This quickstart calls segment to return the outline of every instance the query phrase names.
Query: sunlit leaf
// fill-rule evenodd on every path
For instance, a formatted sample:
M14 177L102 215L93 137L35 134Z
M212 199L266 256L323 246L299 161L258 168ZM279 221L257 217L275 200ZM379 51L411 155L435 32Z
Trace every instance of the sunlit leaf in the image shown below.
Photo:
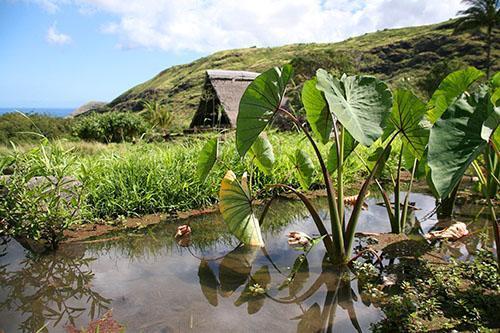
M253 160L256 166L267 175L271 174L275 159L273 148L264 131L257 138L251 147L249 153Z
M275 67L259 75L247 88L241 99L237 118L236 129L236 142L237 150L241 157L245 155L259 135L269 123L281 105L285 93L286 87L292 75L293 70L291 65L285 65L282 67Z
M212 306L218 306L217 289L219 284L215 275L210 267L208 262L205 260L201 260L199 265L198 274L200 286L203 294L207 300Z
M303 150L300 149L296 151L293 159L294 163L298 176L299 181L303 189L306 190L309 188L312 182L315 169L312 161L309 155Z
M305 82L302 91L302 102L306 111L306 116L307 120L310 125L313 132L319 139L320 137L322 143L325 144L329 141L333 126L333 120L326 101L323 96L322 92L316 88L317 83L317 79L314 78Z
M218 138L213 138L206 143L202 149L199 156L198 160L197 171L197 175L200 181L202 182L205 180L217 159L218 155Z
M483 150L487 143L487 141L481 137L483 124L494 111L493 106L490 102L490 96L487 94L480 97L474 95L468 98L463 96L451 104L432 128L430 134L428 153L428 161L431 171L431 176L439 197L443 198L447 196L458 183L469 166Z
M389 89L385 83L373 77L361 76L344 76L339 80L335 78L324 70L320 68L317 72L317 88L323 92L328 103L329 109L333 116L335 116L355 140L366 146L370 146L374 142L383 134L383 129L387 118L390 114L392 105L392 97Z
M435 91L428 104L427 119L433 124L438 120L448 107L452 104L454 100L468 90L470 86L480 78L484 76L483 72L473 67L468 67L467 69L459 70L448 75L440 84L437 90Z
M399 135L404 143L415 157L421 160L428 141L430 127L430 123L424 119L426 112L426 105L417 98L411 91L399 89L394 93L393 107L387 128L399 131Z
M236 178L235 174L230 169L226 174L222 181L219 196L219 207L224 220L230 232L244 244L252 246L264 246L258 219L255 217L248 192Z

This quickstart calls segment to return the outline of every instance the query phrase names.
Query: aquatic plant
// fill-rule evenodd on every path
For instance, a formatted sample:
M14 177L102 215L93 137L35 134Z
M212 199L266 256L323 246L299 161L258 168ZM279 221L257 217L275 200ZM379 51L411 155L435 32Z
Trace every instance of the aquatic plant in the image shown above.
M488 204L497 248L497 253L500 261L500 229L492 199L497 198L500 175L499 149L500 145L500 133L497 129L500 123L500 73L496 74L488 84L481 86L474 91L471 86L484 76L483 72L471 67L465 70L455 72L445 78L429 102L433 106L428 113L429 120L434 124L430 132L429 144L427 157L430 170L431 185L435 190L437 196L443 201L447 199L453 203L459 186L464 174L471 165L479 179L481 192Z

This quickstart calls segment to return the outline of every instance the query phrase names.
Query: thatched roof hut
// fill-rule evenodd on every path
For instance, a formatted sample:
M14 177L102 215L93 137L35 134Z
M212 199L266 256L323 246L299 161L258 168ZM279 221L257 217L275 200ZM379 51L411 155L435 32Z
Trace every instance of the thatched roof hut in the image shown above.
M242 71L218 70L207 70L206 75L203 92L198 109L193 118L190 126L191 128L198 127L229 127L234 128L236 125L236 121L238 113L240 100L247 87L259 74L254 72Z

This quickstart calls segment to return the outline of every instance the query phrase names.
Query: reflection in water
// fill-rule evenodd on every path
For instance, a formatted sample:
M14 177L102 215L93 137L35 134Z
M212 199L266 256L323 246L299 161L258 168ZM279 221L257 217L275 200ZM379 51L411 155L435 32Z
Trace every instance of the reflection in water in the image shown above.
M50 331L48 322L52 322L52 326L75 324L75 319L87 312L90 320L100 316L108 307L110 300L104 298L91 289L92 281L94 276L89 267L94 258L84 258L84 251L72 251L72 254L60 255L49 255L26 258L19 263L20 269L11 271L9 265L0 265L0 294L3 298L0 304L0 311L11 311L21 316L22 320L15 329L20 332L36 332L45 325L46 329L39 332Z
M358 332L362 331L356 315L354 304L358 299L357 295L351 287L351 273L347 266L332 266L324 257L321 266L321 272L314 275L314 280L310 274L307 254L299 254L296 258L293 266L287 275L282 273L265 250L257 247L239 246L221 259L209 260L201 259L198 271L199 282L202 292L209 304L216 307L218 303L218 296L229 297L244 284L246 285L234 303L237 307L247 303L247 311L249 315L255 314L261 310L266 300L285 305L297 305L302 313L291 320L298 320L297 332L308 332L331 331L334 325L335 317L338 305L347 312L353 329ZM269 265L262 265L257 269L253 271L253 264L260 251L263 251L263 256L269 260ZM318 293L324 295L324 300L322 306L315 302L307 308L308 300L315 297ZM220 261L218 268L219 274L218 279L209 263ZM273 276L277 281L272 281L269 266L275 271ZM283 295L286 288L288 296Z
M348 268L336 269L325 263L323 247L319 244L306 254L289 248L286 239L287 232L299 230L313 236L318 232L300 202L278 201L269 212L263 230L267 251L244 247L234 248L237 242L227 231L220 215L214 214L195 217L176 223L163 223L131 233L121 233L114 236L112 241L90 242L84 246L71 245L72 253L62 249L55 254L38 257L29 257L14 240L6 243L0 239L0 332L35 332L47 323L46 332L65 332L65 326L75 321L76 327L86 326L112 307L114 319L126 326L127 332L241 331L304 332L330 330L345 332L369 331L370 324L381 320L382 312L373 304L370 292L361 292L367 286L356 279ZM485 230L489 230L487 221L480 219L469 225L469 221L477 215L473 209L460 206L460 213L467 212L470 216L456 214L458 218L468 224L473 236L454 243L439 242L433 245L433 250L439 249L443 255L465 258L477 247L491 247L491 241L478 237L484 224ZM357 231L364 232L386 232L390 230L385 208L376 205L379 199L369 198L368 209L362 212ZM408 226L416 235L428 232L437 221L422 218L434 208L434 198L415 193L412 197L419 209L414 211ZM177 225L188 223L192 226L191 247L185 248L177 245L173 238ZM391 253L388 247L382 255L384 263L401 261L402 251ZM328 216L328 208L324 199L313 201L324 218ZM360 252L365 245L366 240L359 240ZM382 274L393 273L380 270Z

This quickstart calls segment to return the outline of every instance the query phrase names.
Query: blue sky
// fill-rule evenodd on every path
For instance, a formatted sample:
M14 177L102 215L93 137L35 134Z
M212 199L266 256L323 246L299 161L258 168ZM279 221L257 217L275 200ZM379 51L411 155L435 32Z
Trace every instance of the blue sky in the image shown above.
M0 107L76 107L90 100L110 101L129 88L148 79L170 66L188 62L218 50L254 46L274 46L297 42L321 42L338 41L348 37L379 29L440 22L454 16L457 10L461 9L460 0L351 0L260 0L244 1L220 0L0 0Z

